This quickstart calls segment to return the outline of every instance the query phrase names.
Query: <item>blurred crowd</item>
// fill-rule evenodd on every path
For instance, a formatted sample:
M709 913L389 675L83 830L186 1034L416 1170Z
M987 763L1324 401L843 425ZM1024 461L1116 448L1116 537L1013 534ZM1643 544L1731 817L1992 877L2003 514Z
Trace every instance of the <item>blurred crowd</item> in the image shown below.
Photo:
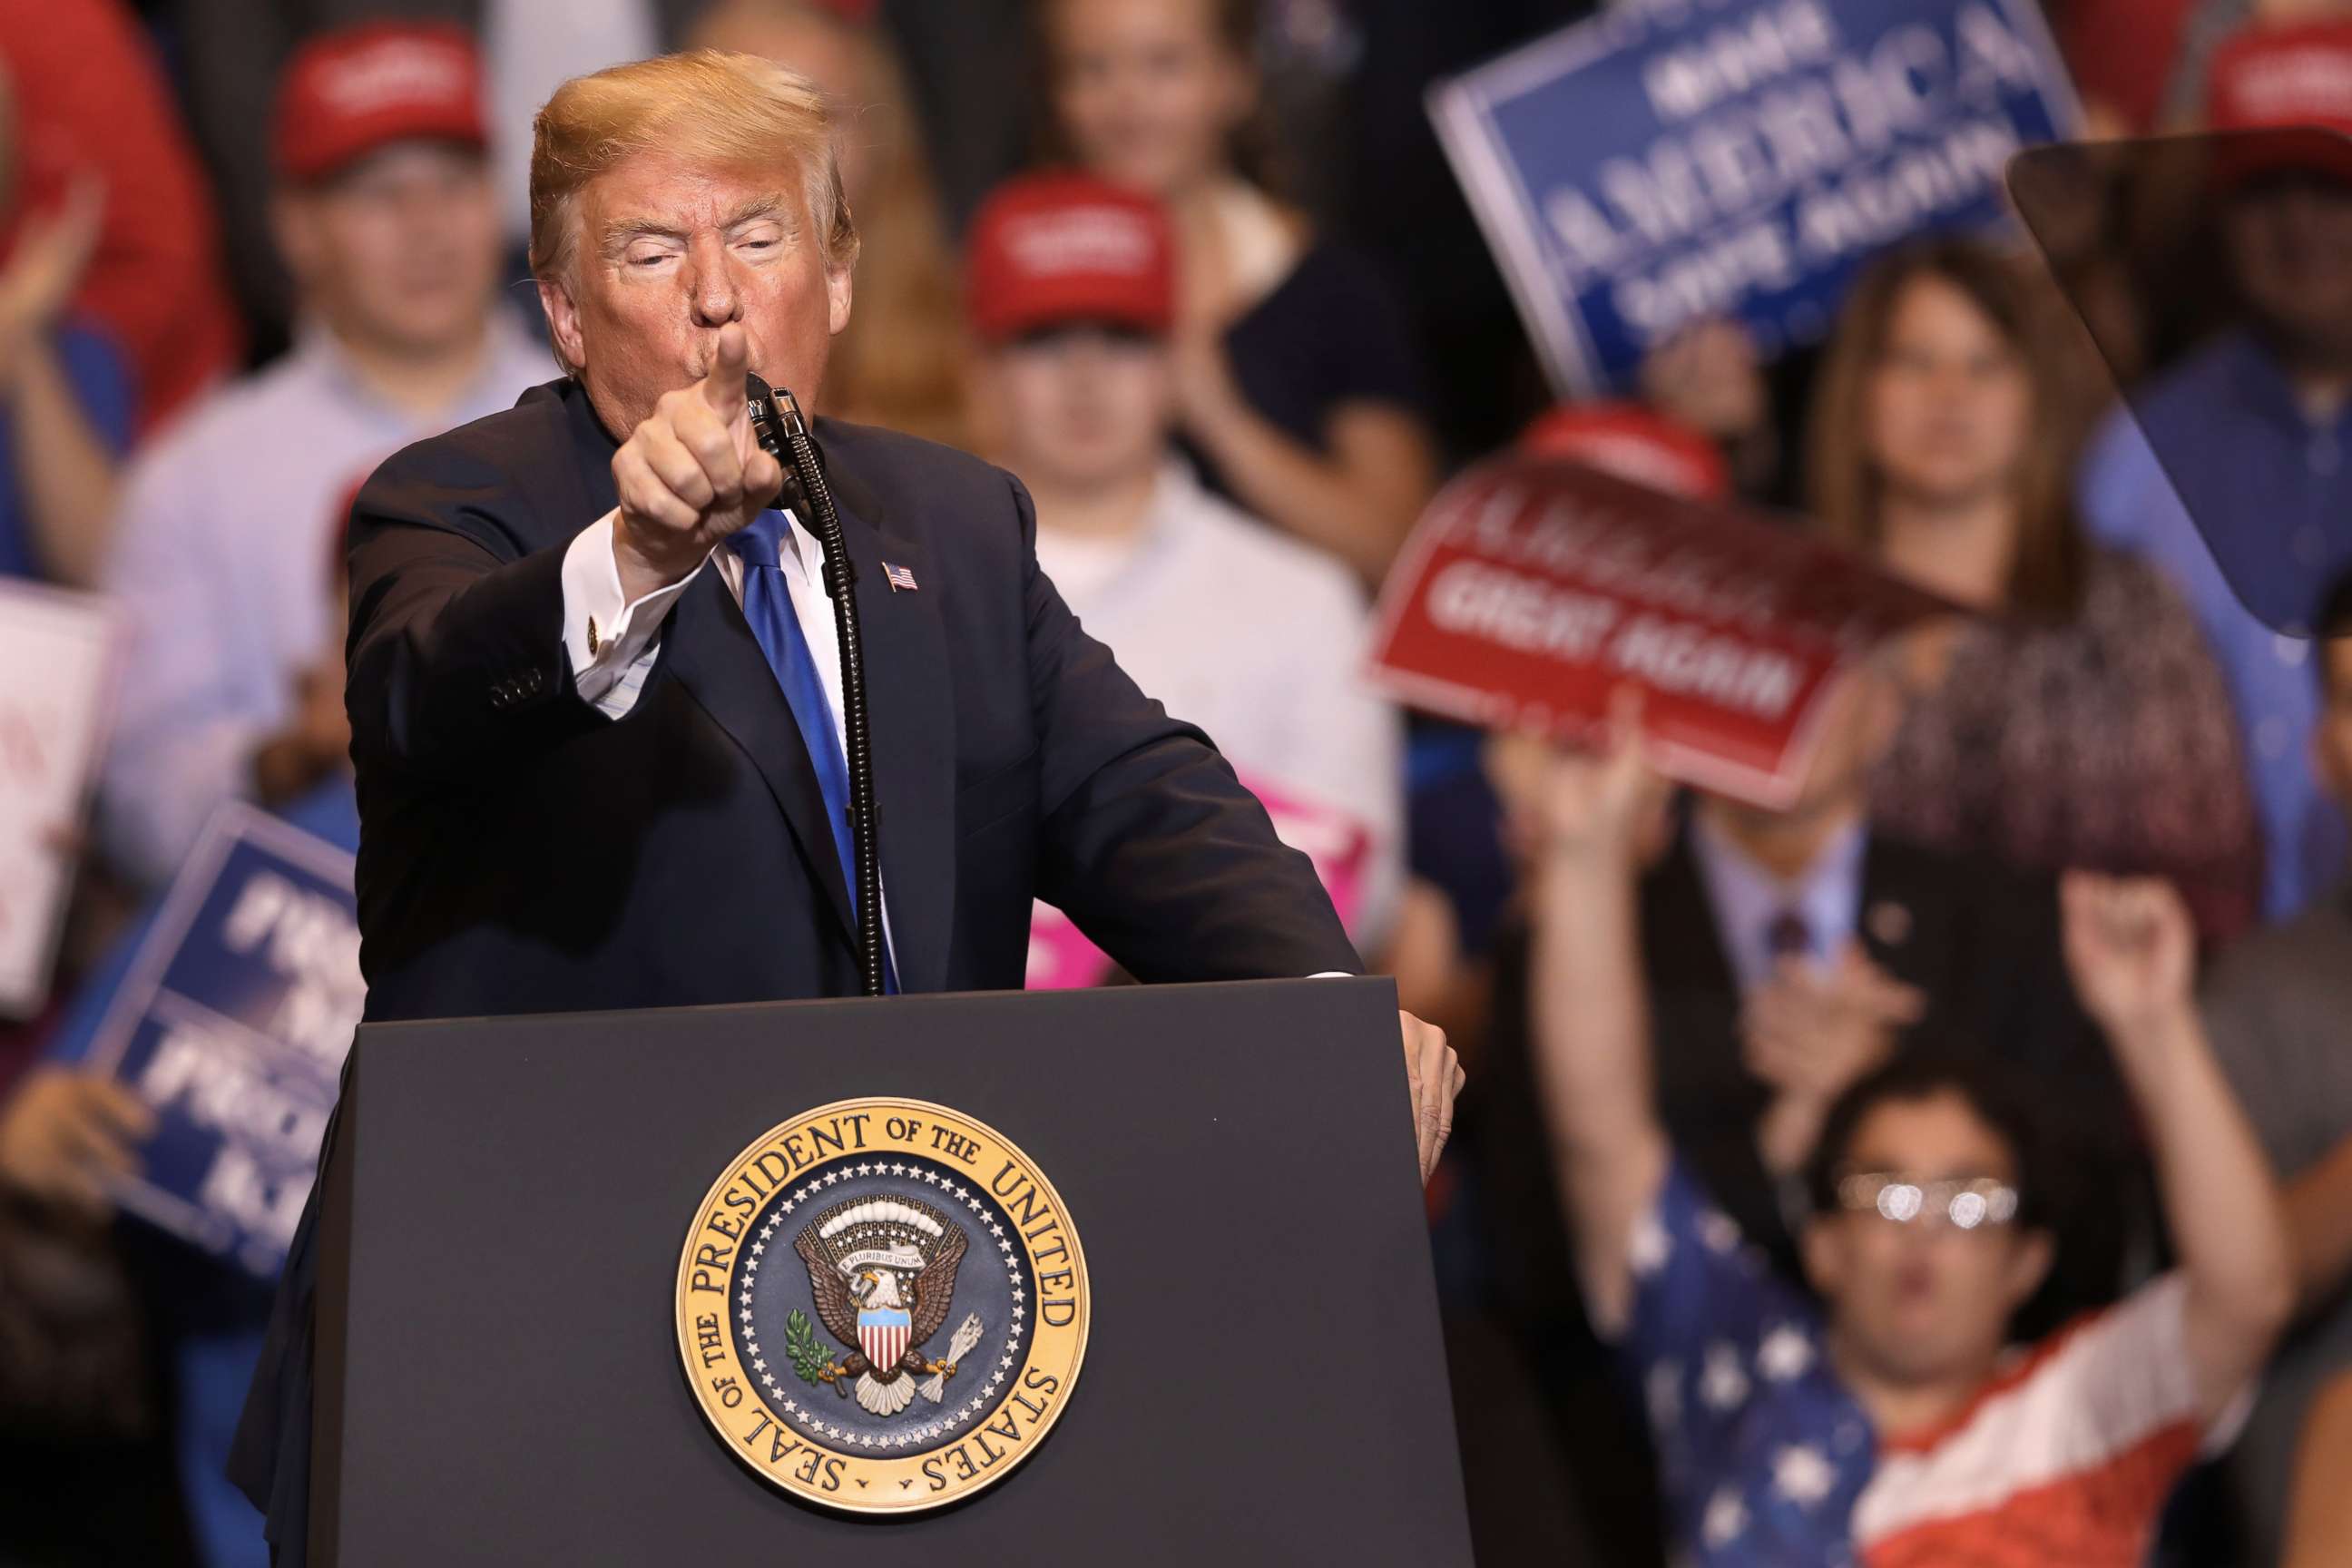
M1737 321L1705 321L1655 351L1617 400L1557 404L1428 127L1428 85L1593 9L1551 0L0 0L0 574L108 598L129 641L49 1007L0 1031L0 1563L264 1563L258 1516L220 1477L268 1289L113 1213L151 1113L79 1056L157 900L223 802L247 800L347 847L357 840L342 693L341 529L355 486L398 447L501 408L557 373L525 252L532 114L567 76L675 47L748 51L805 71L843 108L845 187L863 247L819 412L963 446L1009 468L1035 500L1040 562L1143 687L1206 731L1322 869L1365 958L1461 1047L1471 1083L1430 1204L1475 1535L1487 1563L2352 1563L2352 171L2314 156L2218 161L2202 185L2161 159L2084 156L2032 232L1915 235L1868 266L1823 340L1767 359ZM1667 784L1644 764L1630 702L1590 752L1407 715L1364 682L1370 599L1444 477L1514 447L1581 461L1692 499L1759 506L1973 612L1857 668L1828 704L1798 797L1779 809ZM2093 136L2352 122L2352 5L2340 0L2050 0Z

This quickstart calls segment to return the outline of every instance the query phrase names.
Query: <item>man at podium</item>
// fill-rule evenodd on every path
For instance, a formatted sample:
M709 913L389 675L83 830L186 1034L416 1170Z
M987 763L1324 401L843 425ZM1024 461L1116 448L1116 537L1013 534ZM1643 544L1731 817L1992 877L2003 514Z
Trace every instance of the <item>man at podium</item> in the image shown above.
M860 990L841 660L811 519L775 507L784 473L752 434L746 371L819 407L830 339L848 323L857 242L835 157L838 127L804 79L755 58L700 52L623 66L565 84L539 114L531 173L531 262L563 375L502 413L403 450L376 471L353 507L348 694L362 828L358 879L370 1020L730 1003L851 994ZM919 993L1021 986L1033 896L1054 903L1140 981L1217 980L1353 972L1359 962L1305 858L1288 849L1205 738L1148 699L1079 626L1035 563L1031 500L1008 474L911 437L818 420L814 428L856 576L870 721L886 988ZM309 1478L311 1230L306 1215L240 1432L233 1474L268 1514L278 1562L303 1559ZM1403 1036L1423 1175L1444 1141L1460 1074L1440 1032L1406 1016Z

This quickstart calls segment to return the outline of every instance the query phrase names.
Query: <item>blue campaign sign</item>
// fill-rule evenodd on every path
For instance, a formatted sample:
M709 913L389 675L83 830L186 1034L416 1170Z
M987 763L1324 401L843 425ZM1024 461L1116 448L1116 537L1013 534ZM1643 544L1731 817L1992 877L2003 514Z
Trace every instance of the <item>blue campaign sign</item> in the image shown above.
M1622 0L1605 11L1432 89L1430 114L1559 390L1565 395L1596 395L1617 387L1647 352L1701 318L1729 315L1745 322L1768 354L1823 335L1853 273L1874 253L1918 231L2002 223L2001 178L2008 159L2026 145L2071 136L2081 112L2055 47L2032 0Z
M133 1088L157 1110L157 1131L142 1151L142 1176L118 1194L126 1210L267 1277L280 1268L306 1198L345 1054L363 1001L351 854L253 807L233 804L217 813L167 895L93 1036L86 1061Z

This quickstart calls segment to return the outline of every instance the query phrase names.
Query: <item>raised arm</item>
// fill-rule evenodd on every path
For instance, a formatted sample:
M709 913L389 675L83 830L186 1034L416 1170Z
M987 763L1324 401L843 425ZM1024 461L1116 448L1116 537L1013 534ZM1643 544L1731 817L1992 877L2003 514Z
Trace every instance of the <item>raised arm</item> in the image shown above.
M362 768L380 767L432 778L457 778L480 758L551 737L588 712L574 700L563 644L562 548L520 553L493 521L457 509L436 517L411 509L418 492L389 465L361 494L352 530L352 614L346 692L354 758Z
M2164 1209L2186 1279L2185 1338L2200 1413L2208 1423L2217 1418L2261 1367L2291 1309L2294 1288L2280 1203L2265 1158L2209 1047L2192 995L2195 935L2184 904L2168 884L2156 879L2120 880L2076 872L2062 886L2068 963L2081 1000L2110 1040L2146 1127L2157 1168Z
M1632 1306L1631 1243L1636 1225L1656 1202L1669 1164L1669 1142L1654 1104L1650 1033L1637 927L1638 839L1657 787L1640 757L1633 709L1621 706L1602 753L1559 758L1546 786L1543 852L1537 877L1530 982L1530 1008L1538 1089L1562 1200L1572 1226L1589 1318L1604 1335L1621 1329Z
M105 192L93 175L78 176L61 210L28 220L0 279L0 406L10 414L11 447L34 552L50 580L73 587L95 586L104 563L117 487L119 446L129 431L128 387L118 374L96 378L100 386L79 387L60 354L56 331L99 238ZM96 390L108 414L85 405L85 392Z
M420 460L415 447L384 466L362 491L353 517L352 631L349 689L355 757L430 776L454 776L484 752L597 721L589 706L642 649L716 544L751 521L777 493L782 469L752 439L746 402L747 344L740 324L720 331L707 376L663 396L611 459L617 509L599 519L578 518L563 544L527 551L511 524L483 503L527 505L505 473L461 471L466 458L447 449ZM601 627L582 613L583 593L601 579L612 606Z

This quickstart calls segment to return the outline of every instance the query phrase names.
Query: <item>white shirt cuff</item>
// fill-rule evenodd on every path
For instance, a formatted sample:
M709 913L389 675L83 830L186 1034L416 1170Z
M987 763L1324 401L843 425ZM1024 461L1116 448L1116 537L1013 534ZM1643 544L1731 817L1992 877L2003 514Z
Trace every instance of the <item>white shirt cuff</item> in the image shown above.
M561 571L564 610L563 643L580 697L617 719L634 705L635 682L626 689L626 700L618 700L623 677L638 665L677 600L700 571L631 602L625 602L613 543L616 508L582 531L567 549Z

